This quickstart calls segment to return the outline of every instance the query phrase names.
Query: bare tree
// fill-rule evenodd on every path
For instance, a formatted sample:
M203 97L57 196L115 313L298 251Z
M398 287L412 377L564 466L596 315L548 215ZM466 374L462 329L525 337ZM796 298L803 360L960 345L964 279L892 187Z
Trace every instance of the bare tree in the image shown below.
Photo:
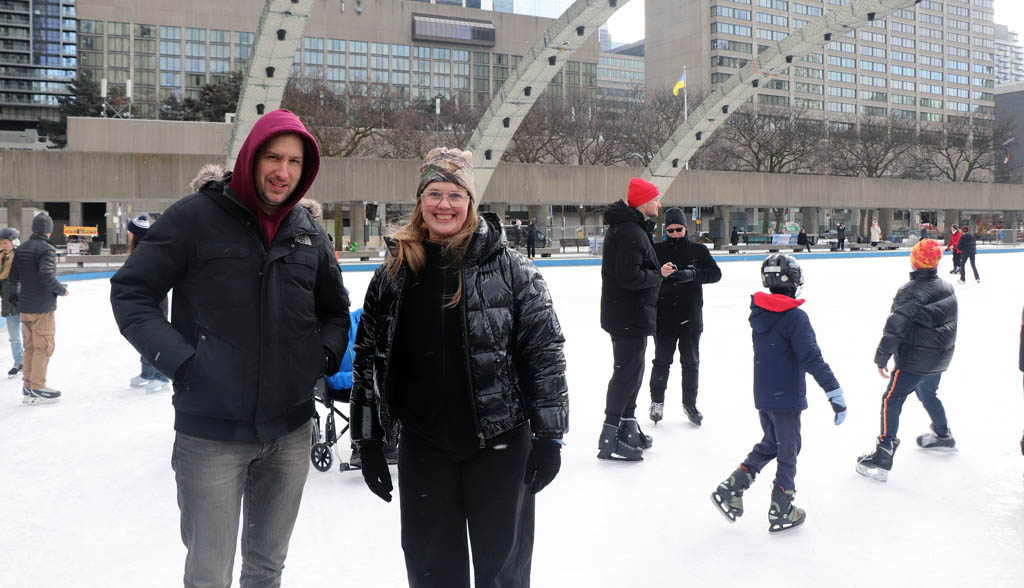
M884 124L861 124L859 128L853 127L846 130L830 132L828 136L828 148L825 152L827 156L828 168L833 175L872 177L904 177L905 172L912 167L909 160L917 144L915 122L907 119L891 119Z
M350 88L354 93L347 95L338 92L322 79L296 78L289 81L282 102L282 107L293 111L303 122L319 143L323 155L327 157L349 157L366 152L373 139L388 125L393 112L392 104L389 96L375 86Z
M504 160L519 163L548 163L555 162L565 150L564 145L564 137L560 129L567 112L563 99L542 96L523 120L504 154Z
M941 133L934 133L929 141L923 141L923 166L931 178L955 182L981 182L990 181L994 176L997 165L996 152L1013 139L1014 133L1011 125L1002 121L998 122L988 119L948 116L946 121L941 127Z

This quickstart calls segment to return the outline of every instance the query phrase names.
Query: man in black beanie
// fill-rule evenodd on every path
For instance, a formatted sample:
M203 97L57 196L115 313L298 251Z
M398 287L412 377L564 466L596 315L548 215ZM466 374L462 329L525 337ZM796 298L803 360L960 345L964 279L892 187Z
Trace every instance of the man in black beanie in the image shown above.
M16 283L20 282L20 317L23 329L24 348L23 357L23 404L44 404L60 401L61 392L46 386L48 363L55 346L55 323L56 297L68 295L68 289L56 279L56 250L49 238L53 229L53 221L46 212L41 212L32 219L32 236L16 250L9 278Z
M700 426L703 418L695 403L698 389L699 341L703 330L702 311L703 301L702 284L719 282L722 273L705 245L688 239L685 215L681 209L673 207L667 210L664 216L664 229L667 239L656 243L654 248L660 264L673 263L677 270L662 282L659 292L655 356L650 383L652 403L649 416L655 424L663 418L665 395L670 370L677 345L679 350L682 372L683 406L688 419L695 425Z

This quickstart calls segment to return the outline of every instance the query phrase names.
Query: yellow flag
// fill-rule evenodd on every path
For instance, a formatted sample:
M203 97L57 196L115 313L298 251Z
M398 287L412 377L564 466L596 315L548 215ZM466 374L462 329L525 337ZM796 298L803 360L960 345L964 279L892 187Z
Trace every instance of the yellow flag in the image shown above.
M686 75L685 69L679 80L675 85L673 89L673 94L678 97L679 91L685 88L686 82Z

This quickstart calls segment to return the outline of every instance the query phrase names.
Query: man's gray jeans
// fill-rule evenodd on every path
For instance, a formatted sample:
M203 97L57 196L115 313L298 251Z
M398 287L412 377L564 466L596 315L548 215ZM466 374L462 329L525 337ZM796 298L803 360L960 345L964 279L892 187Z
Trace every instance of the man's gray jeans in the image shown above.
M182 540L187 549L184 578L185 588L228 588L231 584L240 513L243 517L241 587L280 587L283 568L309 468L312 427L309 423L278 439L264 443L212 441L176 432L171 465L175 473Z

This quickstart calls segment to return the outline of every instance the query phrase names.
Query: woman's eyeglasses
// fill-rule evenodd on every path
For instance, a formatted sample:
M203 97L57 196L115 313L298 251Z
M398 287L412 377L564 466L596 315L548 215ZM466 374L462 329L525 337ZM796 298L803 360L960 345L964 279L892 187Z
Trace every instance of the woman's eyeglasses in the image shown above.
M439 204L446 195L450 205L456 207L463 205L468 201L468 195L460 192L450 192L446 193L436 190L422 192L422 197L429 203L433 205Z

